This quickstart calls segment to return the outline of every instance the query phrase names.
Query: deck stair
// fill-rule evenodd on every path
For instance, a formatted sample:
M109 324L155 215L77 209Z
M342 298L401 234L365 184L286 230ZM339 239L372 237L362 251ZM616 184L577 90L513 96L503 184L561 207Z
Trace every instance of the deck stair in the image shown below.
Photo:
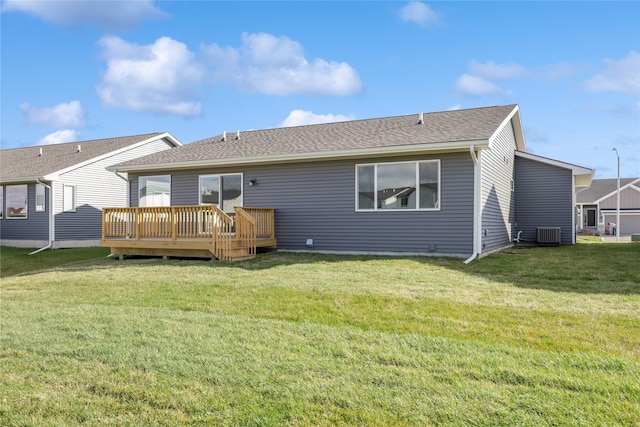
M236 207L233 217L215 205L209 206L183 206L128 208L103 208L103 225L101 246L111 247L111 253L122 257L129 255L180 256L189 257L213 258L225 261L236 261L254 258L258 247L276 246L274 231L274 208L260 208Z

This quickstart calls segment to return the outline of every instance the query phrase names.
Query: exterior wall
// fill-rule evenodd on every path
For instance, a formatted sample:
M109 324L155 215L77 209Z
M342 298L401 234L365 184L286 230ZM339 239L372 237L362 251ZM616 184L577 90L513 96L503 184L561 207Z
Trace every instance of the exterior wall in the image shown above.
M140 147L134 148L84 166L61 175L59 180L55 182L55 204L54 209L55 217L55 241L62 241L97 240L101 239L102 213L102 207L127 207L127 183L126 176L122 177L106 170L105 167L173 147L168 141L162 139L151 142ZM76 186L76 212L63 212L63 188L64 184Z
M515 138L512 125L508 123L497 136L491 149L482 152L481 161L482 205L481 203L482 221L481 229L483 252L489 252L510 245L513 235L513 224L515 220L515 194L512 187L514 176L514 155L516 148Z
M349 160L224 168L212 168L171 172L171 205L198 205L198 176L208 174L243 173L243 205L250 207L268 207L276 209L275 218L276 235L279 250L307 250L306 239L314 239L313 251L370 252L394 253L437 254L468 256L473 250L473 163L468 152L437 156L431 155L391 158ZM441 159L441 209L437 211L394 211L356 212L356 164L392 161L424 160ZM131 174L131 206L137 206L138 175ZM256 179L256 185L249 186L248 181ZM163 173L149 173L143 175L159 175Z
M6 185L1 186L3 193L3 219L0 220L0 239L3 245L12 246L21 246L18 241L23 240L28 241L27 247L45 246L49 240L49 203L50 197L49 190L45 187L45 211L41 212L36 211L35 199L36 183L28 183L27 213L27 219L7 219L6 214Z
M574 208L573 203L573 176L570 170L565 169L516 156L515 160L516 170L515 189L516 211L516 230L522 231L521 239L526 242L536 242L536 227L561 227L561 244L572 244L574 232L573 227Z
M640 191L634 189L630 187L620 191L620 209L640 209ZM616 209L617 205L617 194L613 192L613 194L599 203L600 209Z

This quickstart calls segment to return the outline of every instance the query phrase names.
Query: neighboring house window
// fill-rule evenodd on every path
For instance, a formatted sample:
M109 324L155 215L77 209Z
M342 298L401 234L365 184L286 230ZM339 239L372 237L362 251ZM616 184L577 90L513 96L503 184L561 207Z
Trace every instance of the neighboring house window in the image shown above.
M385 163L356 165L357 195L356 210L439 210L440 186L440 160L431 160L429 161Z
M199 177L199 191L200 199L199 201L201 205L207 205L214 204L219 206L224 211L228 213L233 213L236 206L242 206L242 174L230 174L228 175L204 175Z
M21 185L10 185L6 186L7 219L12 219L27 218L28 207L27 203L28 197L28 187L25 183Z
M162 176L157 176L139 177L139 207L145 207L170 206L171 200L171 179L170 175L164 175Z
M76 187L71 185L64 185L63 198L63 210L66 212L76 212Z
M41 184L36 184L36 199L35 206L36 206L35 210L38 212L44 212L45 210L45 186Z

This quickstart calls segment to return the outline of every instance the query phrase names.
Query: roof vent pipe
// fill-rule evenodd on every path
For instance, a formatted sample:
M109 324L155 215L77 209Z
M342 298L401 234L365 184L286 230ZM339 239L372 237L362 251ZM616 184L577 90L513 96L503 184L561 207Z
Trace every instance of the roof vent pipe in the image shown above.
M39 148L39 152L38 156L42 156L43 155L43 151L42 147Z
M424 124L424 114L425 113L421 112L419 114L419 120L418 124Z
M223 131L223 134L222 141L225 141L226 139L226 131Z
M236 136L236 140L239 140L240 136L240 132L238 129Z
M80 153L81 151L81 146L79 143L77 146L77 152Z

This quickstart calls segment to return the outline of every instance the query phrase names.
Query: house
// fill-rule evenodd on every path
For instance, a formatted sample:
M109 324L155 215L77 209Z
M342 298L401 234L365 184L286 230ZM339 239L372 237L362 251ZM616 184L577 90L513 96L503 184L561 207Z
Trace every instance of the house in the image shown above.
M527 153L518 104L499 106L293 127L226 133L162 152L112 165L109 170L129 174L130 209L149 205L148 189L151 182L163 182L168 193L162 204L185 206L215 203L228 213L241 206L259 206L275 209L275 235L279 250L355 253L446 255L472 259L511 245L514 239L534 242L539 239L538 229L553 229L552 243L571 244L575 242L575 193L578 188L589 187L594 170ZM115 250L125 250L109 236L110 230L101 243ZM134 253L134 244L128 235L120 240ZM137 249L145 244L138 235Z
M128 183L126 174L107 171L106 166L182 145L169 133L154 133L142 135L0 150L0 244L8 246L46 248L97 246L100 240L102 208L106 206L126 206L128 202Z
M612 179L594 179L590 187L577 193L576 203L578 215L578 225L580 229L597 230L603 234L608 223L616 223L617 207L617 197L618 181L616 177ZM640 178L620 178L620 223L618 227L621 234L640 234Z

